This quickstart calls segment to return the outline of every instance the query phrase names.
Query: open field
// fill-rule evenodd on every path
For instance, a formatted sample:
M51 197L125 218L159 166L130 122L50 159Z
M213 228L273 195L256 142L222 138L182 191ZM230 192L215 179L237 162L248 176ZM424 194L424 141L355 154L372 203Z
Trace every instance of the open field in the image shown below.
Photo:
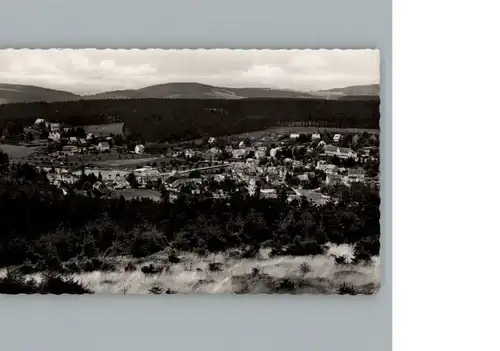
M37 151L36 148L29 147L18 145L4 144L0 144L0 150L1 150L7 154L10 158L17 159L23 158L27 157Z
M161 201L161 195L162 194L157 191L149 189L125 189L121 190L114 190L114 193L117 197L122 196L127 200L130 200L134 198L148 198L155 201Z
M122 133L122 128L124 123L120 123L105 124L95 125L88 125L82 126L86 133L91 133L97 136L98 135L106 135L106 136L110 134L121 135Z
M160 157L146 157L148 158L120 159L113 159L97 161L92 161L91 163L97 166L103 167L122 168L120 169L126 168L130 168L130 167L134 168L137 166L146 165L153 162L157 162L164 158Z
M179 256L181 262L169 263L166 253L159 253L144 259L133 259L125 257L117 257L112 260L119 268L113 272L96 271L70 275L74 280L78 281L96 293L120 294L148 294L152 288L164 293L168 289L173 292L184 293L202 292L207 293L243 293L260 294L264 293L327 294L336 293L343 284L354 287L358 292L371 294L378 291L380 285L379 258L375 256L371 265L337 264L329 254L352 256L352 248L346 245L332 245L327 255L300 257L289 256L269 258L267 250L261 250L260 257L252 259L235 259L223 254L202 257L188 253ZM151 265L161 269L157 272L145 272L141 269ZM38 273L25 276L37 280L41 280L42 274ZM4 269L0 275L6 274Z

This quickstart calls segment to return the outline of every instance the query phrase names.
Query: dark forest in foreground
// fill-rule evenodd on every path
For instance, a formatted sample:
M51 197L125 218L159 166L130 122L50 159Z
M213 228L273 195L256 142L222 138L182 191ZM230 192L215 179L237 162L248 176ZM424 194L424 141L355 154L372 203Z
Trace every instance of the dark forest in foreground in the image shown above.
M124 132L129 138L146 142L163 142L187 140L207 136L218 136L250 132L292 122L303 121L309 126L318 127L378 129L380 120L379 99L336 100L314 99L268 99L256 98L234 100L212 99L135 99L87 100L60 102L18 103L0 105L0 136L6 130L13 134L20 131L23 127L31 124L39 117L51 122L61 122L73 126L109 123L111 119L124 121Z
M1 169L0 184L0 212L2 216L2 229L0 237L0 267L22 265L29 271L49 270L63 273L83 271L86 267L69 265L70 260L77 259L94 263L93 269L107 269L91 260L104 255L131 255L135 257L144 257L166 249L175 257L175 251L188 251L203 254L233 250L242 257L253 257L261 247L272 248L272 255L313 255L325 253L324 243L355 244L355 261L365 261L379 254L380 244L379 206L380 202L378 190L362 184L337 189L337 201L318 207L304 199L287 202L286 188L281 190L277 199L267 199L249 195L241 185L229 180L220 184L206 181L202 194L193 196L187 190L174 201L170 201L168 192L163 191L163 201L157 202L147 199L129 201L105 198L91 188L92 176L84 176L72 187L68 187L69 194L64 196L61 190L49 184L45 175L29 165L16 165L9 167L0 162ZM209 195L217 187L225 188L230 194L229 199L215 199Z

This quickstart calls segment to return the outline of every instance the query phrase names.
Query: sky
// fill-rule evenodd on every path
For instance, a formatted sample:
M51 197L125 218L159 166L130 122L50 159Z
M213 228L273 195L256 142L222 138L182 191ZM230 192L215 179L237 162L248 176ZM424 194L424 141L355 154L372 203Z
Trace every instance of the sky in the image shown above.
M48 88L68 91L79 94L90 94L122 89L136 89L151 85L172 82L194 82L225 87L255 87L289 89L305 91L338 88L353 85L378 84L380 79L379 68L379 50L230 50L226 49L208 50L129 50L67 49L33 50L25 49L17 50L0 50L0 83L34 85Z

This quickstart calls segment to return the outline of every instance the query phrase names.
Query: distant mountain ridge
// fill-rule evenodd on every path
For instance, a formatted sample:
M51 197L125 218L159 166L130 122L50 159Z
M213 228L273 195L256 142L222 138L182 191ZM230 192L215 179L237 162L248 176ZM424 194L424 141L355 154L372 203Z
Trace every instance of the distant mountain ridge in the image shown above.
M5 84L0 83L0 104L14 102L25 102L48 101L69 101L81 99L81 96L70 92L52 89L29 85Z
M57 101L89 100L106 99L134 99L149 98L172 99L234 99L257 98L310 98L342 99L348 97L363 96L365 100L379 97L380 88L378 84L351 86L326 90L305 92L293 90L268 88L227 88L192 82L177 82L154 85L138 89L118 90L90 95L80 95L64 91L33 86L9 84L0 84L0 104L5 103L33 102L44 101L50 102Z

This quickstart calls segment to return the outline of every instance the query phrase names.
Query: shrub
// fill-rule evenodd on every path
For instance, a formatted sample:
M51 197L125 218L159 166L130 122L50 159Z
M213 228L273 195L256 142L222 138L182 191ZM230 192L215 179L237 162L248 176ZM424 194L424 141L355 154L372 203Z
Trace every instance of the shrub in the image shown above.
M355 244L354 251L355 256L365 254L370 256L370 257L379 255L380 251L380 241L378 236L374 238L364 238Z
M350 284L342 283L340 287L337 290L337 294L342 295L357 295L358 293L352 284Z
M148 265L143 267L142 266L141 270L144 274L149 275L161 273L163 271L163 267L158 266L151 264Z
M260 268L256 267L253 267L252 269L251 276L256 277L260 275L261 273L261 272Z
M126 266L125 267L125 271L128 272L132 272L137 270L137 268L132 262L128 262Z
M171 263L175 264L180 262L180 258L174 253L173 252L168 255L168 261Z
M212 262L208 264L208 270L212 272L218 271L222 271L223 266L222 263L218 262Z
M159 286L157 285L152 286L149 290L148 290L150 294L154 294L156 295L161 294L163 293L163 289Z
M249 246L245 248L241 251L240 258L245 259L253 258L258 255L259 251L259 247L257 246Z
M343 255L341 256L334 256L335 262L337 264L342 265L347 263L347 257Z
M55 275L49 275L44 279L40 285L40 289L42 294L92 294L93 292L79 283L73 280L69 279L65 279L59 276Z
M325 248L321 245L315 241L310 240L306 241L295 240L291 245L285 248L278 248L274 247L271 252L271 256L281 256L285 255L294 256L311 256L324 254Z
M85 272L101 271L104 272L111 271L115 271L116 267L112 264L99 258L93 258L89 260L86 260L81 266L82 270Z
M275 285L274 292L279 293L290 293L295 291L295 286L294 282L290 279L288 278L284 278L279 280L275 283Z
M304 262L299 265L299 271L304 275L310 272L311 271L311 267L310 266L307 262Z
M71 279L62 278L61 276L53 274L44 276L41 282L39 283L32 279L25 279L19 271L9 270L6 276L0 279L0 294L58 294L56 295L65 294L92 294L93 292L78 282Z

